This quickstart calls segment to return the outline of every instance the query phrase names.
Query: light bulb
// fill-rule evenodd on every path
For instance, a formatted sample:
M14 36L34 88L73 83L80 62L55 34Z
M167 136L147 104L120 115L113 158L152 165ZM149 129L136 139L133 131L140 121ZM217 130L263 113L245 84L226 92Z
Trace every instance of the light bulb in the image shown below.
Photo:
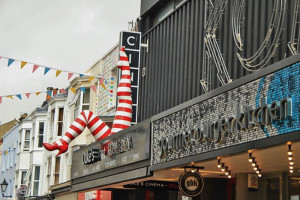
M226 171L225 174L227 177L229 173Z
M292 152L292 150L288 150L288 154L290 157L293 153Z
M289 168L291 171L294 167L293 166L289 166Z
M231 175L228 175L229 180L231 177Z
M194 173L196 171L192 169L191 172Z
M224 172L225 171L225 167L223 162L222 164L221 171Z
M290 174L291 173L295 172L293 170L289 170Z
M256 173L259 174L260 173L259 170L256 170Z
M218 164L217 167L220 168L221 168L221 164Z
M290 165L294 165L294 162L292 161L289 162Z
M250 163L253 162L252 153L250 151L248 160Z
M256 163L257 162L253 162L251 163L252 167L255 167Z
M290 155L288 158L289 161L292 161L293 159L294 158Z
M262 174L258 174L258 177L262 177Z
M255 170L253 171L257 171L258 167L259 166L255 166L253 169Z

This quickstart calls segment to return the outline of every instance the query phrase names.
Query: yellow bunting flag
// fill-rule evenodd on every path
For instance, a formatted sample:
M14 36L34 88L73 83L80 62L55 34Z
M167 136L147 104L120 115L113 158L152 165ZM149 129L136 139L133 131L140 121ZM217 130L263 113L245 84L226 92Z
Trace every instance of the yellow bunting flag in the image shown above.
M106 90L107 89L103 83L99 84Z
M38 96L41 92L36 92L35 94Z
M58 77L62 71L61 70L57 70L56 73L56 77Z
M23 68L27 63L28 62L21 61L21 69L23 69Z
M71 87L70 89L75 95L76 91L75 89Z
M93 76L89 77L89 81L91 81L96 77L91 77Z
M7 96L7 98L9 98L13 99L14 98L10 95L11 96Z

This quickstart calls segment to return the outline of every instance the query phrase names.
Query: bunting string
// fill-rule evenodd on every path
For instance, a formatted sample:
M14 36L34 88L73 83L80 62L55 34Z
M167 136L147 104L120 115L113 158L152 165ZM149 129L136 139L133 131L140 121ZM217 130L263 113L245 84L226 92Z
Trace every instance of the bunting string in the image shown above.
M46 93L47 94L51 97L52 97L53 93L52 94L53 90L47 90L49 91L44 91L30 92L17 94L9 95L0 96L0 104L1 104L4 98L10 99L13 100L15 99L15 97L19 99L19 100L23 100L26 97L28 100L32 94L38 96L42 93ZM67 91L64 89L58 89L57 87L57 93L60 94L67 94ZM72 87L68 88L71 92L75 94L78 90L77 90ZM95 86L91 84L90 89L96 93L97 91ZM81 87L78 89L84 93L86 92L86 87Z
M32 73L33 73L39 68L43 68L44 72L44 76L45 75L51 70L57 71L56 72L55 74L56 76L57 77L63 72L68 74L68 80L70 80L73 76L74 75L78 75L79 77L88 76L90 81L94 79L95 78L102 78L102 76L90 76L89 74L83 73L74 72L66 70L46 66L25 61L11 58L3 56L0 56L0 60L2 58L7 59L7 67L11 67L11 66L15 61L20 62L20 67L21 71L25 66L26 68L27 64L31 64L32 66Z

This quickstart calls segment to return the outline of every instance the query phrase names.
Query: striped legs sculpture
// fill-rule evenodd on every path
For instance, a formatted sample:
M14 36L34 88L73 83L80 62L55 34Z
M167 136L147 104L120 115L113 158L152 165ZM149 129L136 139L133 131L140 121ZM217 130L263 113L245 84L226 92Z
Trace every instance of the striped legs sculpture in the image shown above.
M79 135L80 135L87 126L96 140L100 140L121 130L125 129L131 125L132 113L131 81L130 70L128 59L125 52L125 48L123 46L120 51L120 59L117 67L121 69L121 78L117 89L118 105L112 127L111 129L97 116L90 111L86 110L82 111L69 128L63 137L52 144L48 143L43 143L44 147L49 151L58 150L57 156L67 151L69 143Z

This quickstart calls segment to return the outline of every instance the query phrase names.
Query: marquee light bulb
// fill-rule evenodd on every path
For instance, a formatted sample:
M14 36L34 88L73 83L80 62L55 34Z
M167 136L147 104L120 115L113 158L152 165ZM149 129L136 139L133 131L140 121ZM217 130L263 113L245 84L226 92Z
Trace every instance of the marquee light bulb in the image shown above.
M259 170L256 170L256 173L259 174L260 173Z
M225 171L225 167L223 162L222 165L221 171L224 172Z
M250 163L253 162L252 153L250 151L248 160Z
M221 160L222 159L218 158L218 163L217 167L220 168L221 168L221 162L220 164Z
M294 165L294 162L292 161L289 162L290 165Z
M292 150L288 150L288 154L290 157L293 153Z
M293 160L293 157L290 155L289 154L288 160L291 161Z
M253 168L255 172L256 171L258 170L258 165L257 165Z
M289 170L290 174L291 173L295 172L293 170Z
M192 169L191 172L194 173L196 171Z
M228 175L229 180L231 177L231 175Z
M291 171L294 167L293 166L289 166L289 168Z
M262 177L262 174L258 174L258 177Z
M254 167L256 166L256 162L252 162L251 164L253 168Z

